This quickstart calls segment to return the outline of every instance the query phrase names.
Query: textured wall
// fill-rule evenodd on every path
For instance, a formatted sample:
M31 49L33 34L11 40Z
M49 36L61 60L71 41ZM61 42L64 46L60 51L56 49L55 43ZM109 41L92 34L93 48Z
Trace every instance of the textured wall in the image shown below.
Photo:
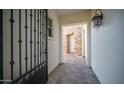
M67 27L65 27L64 32L64 49L65 53L70 53L70 41L71 43L70 38L73 34L74 40L74 54L78 56L84 56L84 51L82 55L82 49L84 49L84 37L82 40L82 36L85 36L82 34L84 34L82 30L82 25L80 28L80 25L72 25L70 29L67 25Z
M85 56L83 55L82 54L82 47L85 47L83 46L82 45L82 28L79 28L76 32L75 30L74 37L75 43L74 41L75 45L74 46L75 54L79 56Z

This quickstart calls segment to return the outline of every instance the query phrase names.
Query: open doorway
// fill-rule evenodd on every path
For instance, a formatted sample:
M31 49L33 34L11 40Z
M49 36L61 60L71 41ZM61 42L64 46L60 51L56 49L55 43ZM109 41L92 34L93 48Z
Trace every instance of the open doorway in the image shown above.
M76 62L80 62L81 63L86 61L84 61L85 57L85 32L86 28L83 27L85 27L83 23L79 23L75 24L71 24L63 26L62 27L63 38L62 36L63 40L63 62L65 63L72 62L72 63Z

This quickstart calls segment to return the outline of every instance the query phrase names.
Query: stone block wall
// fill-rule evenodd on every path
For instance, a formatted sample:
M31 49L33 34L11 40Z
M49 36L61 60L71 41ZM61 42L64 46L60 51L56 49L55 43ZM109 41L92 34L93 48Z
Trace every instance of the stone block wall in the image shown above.
M82 32L82 27L79 26L75 27L74 27L69 29L69 28L65 30L66 32L64 34L64 52L66 53L70 53L70 35L74 35L74 54L78 56L84 56L84 52L82 55L82 48L84 51L84 45L81 43L85 41L83 40L82 42L82 36L85 36L81 34L85 34L83 33Z
M80 30L79 28L76 32L75 30L74 39L74 53L79 56L82 56L82 35Z

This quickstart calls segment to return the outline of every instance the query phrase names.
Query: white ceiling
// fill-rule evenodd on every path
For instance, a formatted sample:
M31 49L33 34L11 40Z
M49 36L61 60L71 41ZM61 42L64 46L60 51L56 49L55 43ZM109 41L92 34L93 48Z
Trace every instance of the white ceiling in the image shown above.
M89 10L87 9L54 9L57 13L60 17L61 16L71 14L78 13L79 12Z

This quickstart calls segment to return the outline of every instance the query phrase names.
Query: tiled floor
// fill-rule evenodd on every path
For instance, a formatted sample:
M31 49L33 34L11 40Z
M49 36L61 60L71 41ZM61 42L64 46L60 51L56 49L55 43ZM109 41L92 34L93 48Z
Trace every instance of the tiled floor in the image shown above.
M72 54L66 54L64 58L65 63L62 64L57 67L49 76L48 84L99 84L99 82L96 77L91 68L87 67L85 63L85 59L83 57L79 57L75 56Z

